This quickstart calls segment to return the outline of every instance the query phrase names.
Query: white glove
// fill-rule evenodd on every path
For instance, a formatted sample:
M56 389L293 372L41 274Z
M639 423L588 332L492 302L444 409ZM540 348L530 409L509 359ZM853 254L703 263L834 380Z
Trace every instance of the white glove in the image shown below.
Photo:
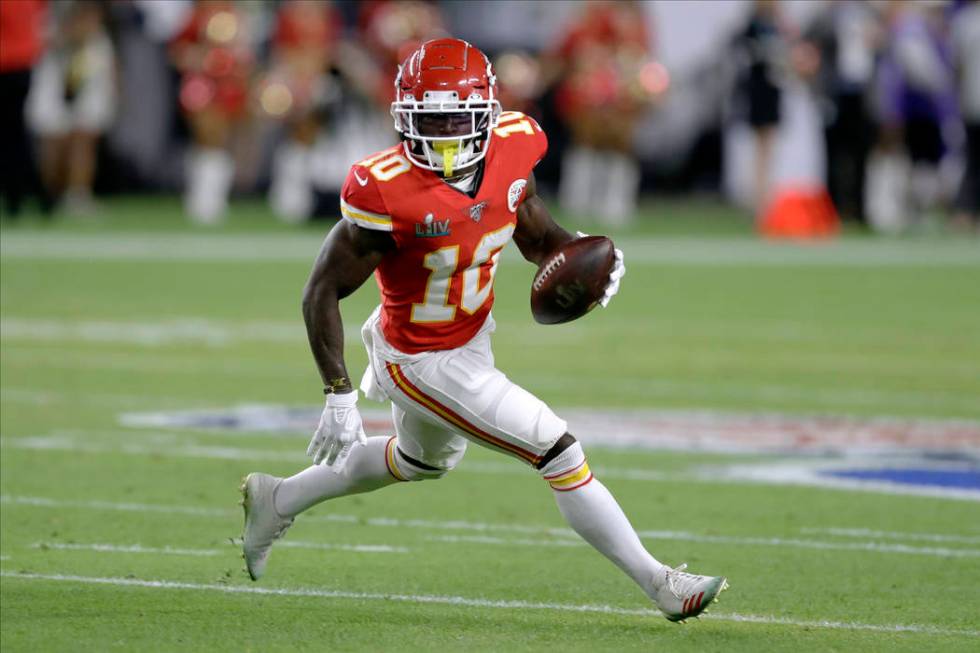
M355 442L355 440L366 445L366 435L363 429L362 420L356 405L359 393L356 390L342 394L331 393L326 396L326 402L317 428L307 449L307 455L312 456L315 465L325 461L328 466L341 465Z
M622 249L614 249L615 258L613 268L610 273L608 282L603 296L599 301L600 306L606 307L613 296L617 294L619 289L620 281L626 272ZM577 230L576 235L580 238L589 236L583 232Z

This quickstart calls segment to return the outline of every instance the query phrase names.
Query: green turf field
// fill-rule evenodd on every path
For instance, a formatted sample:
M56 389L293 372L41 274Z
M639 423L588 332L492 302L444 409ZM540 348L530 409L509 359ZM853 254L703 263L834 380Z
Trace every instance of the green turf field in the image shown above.
M298 228L278 225L257 202L239 205L226 226L208 231L184 225L175 198L112 199L100 220L46 222L30 216L2 228L0 467L0 648L6 651L115 650L365 650L976 651L980 643L980 242L936 234L878 240L856 232L828 245L777 245L757 241L739 216L709 203L650 205L641 224L616 236L626 255L628 275L611 307L559 328L534 325L527 306L532 268L505 252L497 278L497 366L562 412L668 416L688 426L692 415L707 415L721 425L763 414L811 429L789 450L616 443L602 433L581 434L596 474L618 498L650 550L663 561L729 577L731 588L708 616L682 626L666 622L619 571L567 531L544 483L516 461L474 446L457 470L441 481L399 486L322 505L302 516L277 549L260 584L248 581L233 541L242 528L237 489L242 474L256 469L282 475L302 469L309 433L300 428L138 426L126 416L259 405L317 409L322 397L302 325L299 294L327 224ZM772 481L742 473L853 463L868 424L888 445L872 453L948 486L932 496ZM366 360L356 330L378 299L372 284L345 302L348 366L358 374ZM364 401L365 414L383 415L383 407ZM819 437L835 429L839 439L825 445ZM752 443L751 427L733 436Z

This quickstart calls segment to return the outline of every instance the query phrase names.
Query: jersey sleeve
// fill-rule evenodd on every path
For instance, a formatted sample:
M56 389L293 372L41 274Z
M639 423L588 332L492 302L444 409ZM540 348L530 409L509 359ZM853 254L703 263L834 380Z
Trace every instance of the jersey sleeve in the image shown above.
M548 150L548 140L545 133L536 120L530 117L526 118L532 123L534 130L532 137L531 149L532 153L532 170L544 157Z
M502 141L501 146L508 152L507 156L521 167L527 166L528 174L544 157L548 149L548 138L535 119L523 113L515 111L508 111L501 115L498 126L494 131L495 137Z
M343 218L348 220L361 227L368 229L391 232L393 228L392 220L374 178L367 169L359 165L354 165L350 169L341 192L340 208Z

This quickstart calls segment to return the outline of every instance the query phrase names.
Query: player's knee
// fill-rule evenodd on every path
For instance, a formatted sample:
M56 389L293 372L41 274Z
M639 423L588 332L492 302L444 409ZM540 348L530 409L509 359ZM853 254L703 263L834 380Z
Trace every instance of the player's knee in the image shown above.
M566 491L580 487L592 480L592 475L581 446L572 435L565 433L545 456L538 468L540 473L553 489L560 491Z
M394 444L389 450L386 460L389 472L398 480L409 481L434 480L444 477L455 465L455 461L448 467L437 467L416 459L405 454Z

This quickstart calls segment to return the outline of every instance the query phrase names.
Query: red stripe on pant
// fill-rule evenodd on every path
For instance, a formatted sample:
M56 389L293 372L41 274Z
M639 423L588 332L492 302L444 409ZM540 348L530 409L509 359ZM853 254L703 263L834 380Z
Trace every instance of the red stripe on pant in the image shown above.
M480 429L466 420L457 413L434 398L422 391L410 381L401 369L399 365L388 362L386 367L390 377L395 384L405 395L430 412L461 429L476 438L515 455L532 464L536 464L540 461L541 457L500 439Z

